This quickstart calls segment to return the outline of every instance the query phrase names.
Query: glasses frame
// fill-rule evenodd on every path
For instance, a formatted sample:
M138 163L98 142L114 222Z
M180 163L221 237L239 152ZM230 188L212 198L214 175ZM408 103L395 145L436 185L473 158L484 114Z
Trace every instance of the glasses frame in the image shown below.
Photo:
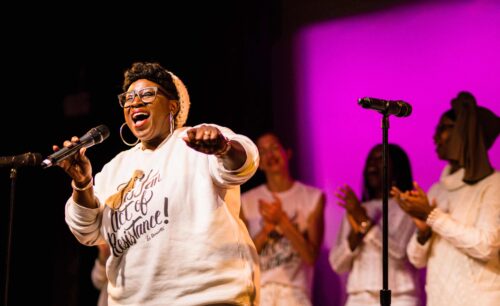
M159 91L162 95L163 95L169 99L171 99L170 95L166 93L163 89L157 86L148 86L137 90L133 90L125 92L122 93L118 95L118 102L121 108L126 109L132 107L134 101L136 97L139 97L139 99L142 103L147 104L153 103L156 99ZM154 97L152 101L148 101L148 102L144 101L142 96L138 93L145 90L145 89L149 89L153 88L154 90ZM126 105L127 101L122 102L123 97L130 93L134 93L134 97L132 101L129 105Z

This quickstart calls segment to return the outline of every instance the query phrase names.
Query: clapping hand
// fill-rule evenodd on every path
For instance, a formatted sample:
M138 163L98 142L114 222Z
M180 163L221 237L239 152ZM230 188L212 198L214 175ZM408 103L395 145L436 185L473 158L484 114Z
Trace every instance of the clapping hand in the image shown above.
M390 194L395 198L400 207L407 213L415 219L415 221L419 220L425 223L426 220L429 214L436 206L435 199L432 204L432 206L429 202L428 198L426 194L415 181L414 184L414 189L410 191L403 192L396 187L392 187Z
M286 216L286 215L282 208L281 200L274 194L273 195L274 201L270 202L260 199L259 202L259 211L263 218L265 223L266 222L276 225L282 220L280 219Z
M338 188L337 192L335 192L335 195L339 201L336 203L340 206L347 210L348 216L353 218L355 222L359 223L364 220L368 219L367 215L366 210L361 204L353 190L347 185Z

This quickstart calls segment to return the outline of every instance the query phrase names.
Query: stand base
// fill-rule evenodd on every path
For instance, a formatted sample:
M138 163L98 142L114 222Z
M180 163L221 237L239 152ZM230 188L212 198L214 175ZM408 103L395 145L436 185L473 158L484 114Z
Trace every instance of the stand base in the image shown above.
M382 289L381 291L380 289L380 300L381 306L390 306L391 304L391 290L386 289Z

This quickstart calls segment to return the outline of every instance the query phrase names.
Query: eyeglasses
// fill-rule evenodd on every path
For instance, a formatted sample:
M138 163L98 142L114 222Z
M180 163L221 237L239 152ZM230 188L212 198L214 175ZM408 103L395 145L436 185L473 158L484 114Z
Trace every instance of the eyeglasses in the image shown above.
M140 100L144 103L152 103L156 98L158 91L162 92L165 96L170 97L158 87L154 86L152 87L146 87L139 90L138 91L134 90L122 93L123 94L118 95L118 99L119 103L122 108L130 108L132 105L136 96L138 96Z

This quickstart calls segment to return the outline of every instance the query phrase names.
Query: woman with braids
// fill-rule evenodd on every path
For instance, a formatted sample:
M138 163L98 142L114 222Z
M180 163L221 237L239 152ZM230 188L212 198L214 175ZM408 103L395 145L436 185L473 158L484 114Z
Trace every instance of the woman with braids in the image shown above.
M259 271L256 250L244 224L239 218L240 202L240 185L248 180L257 170L259 157L255 144L245 136L236 134L227 128L212 124L202 124L191 128L183 127L187 119L190 103L187 89L178 77L158 64L137 62L125 72L123 91L117 98L125 119L120 132L123 141L133 147L118 154L94 177L90 161L85 154L85 149L58 164L72 179L73 194L66 203L66 221L71 231L82 244L89 245L108 244L111 252L106 264L108 280L108 305L257 305ZM135 143L124 140L122 132L126 127L138 138ZM63 143L66 148L80 141L76 136Z
M382 196L383 188L382 171L383 167L382 152L382 145L376 145L369 153L363 172L363 186L361 202L357 197L353 190L347 185L340 187L336 195L340 206L346 210L336 241L331 250L329 259L333 270L339 273L348 273L347 284L347 297L346 306L363 306L380 305L380 291L383 287L382 254ZM419 297L420 293L417 270L411 265L406 254L406 247L415 229L410 217L404 213L393 199L389 197L388 206L388 280L391 293L391 306L415 306L420 305ZM388 169L389 183L401 190L408 190L412 188L412 173L409 159L406 153L399 145L389 144L388 149L389 156Z
M439 181L432 186L427 195L415 182L413 190L404 192L394 187L391 192L397 199L402 209L412 217L418 229L408 245L409 260L417 267L426 267L426 289L428 306L452 305L457 306L468 305L497 306L500 302L500 173L494 170L489 161L487 150L492 146L500 131L500 118L486 108L477 106L475 98L469 92L461 92L452 101L452 108L442 115L437 127L434 137L438 157L448 162L442 173Z

